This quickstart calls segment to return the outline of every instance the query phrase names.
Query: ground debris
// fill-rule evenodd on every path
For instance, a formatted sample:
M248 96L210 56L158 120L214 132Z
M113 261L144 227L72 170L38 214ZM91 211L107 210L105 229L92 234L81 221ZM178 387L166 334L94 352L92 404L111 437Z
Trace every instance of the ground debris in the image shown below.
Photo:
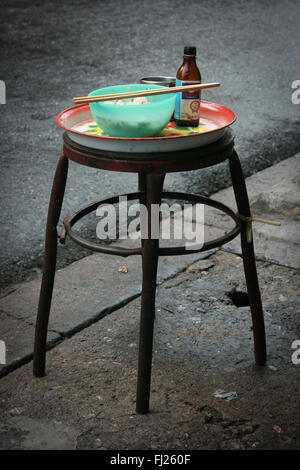
M283 432L282 428L278 425L274 425L273 428L274 431L278 434L282 434Z
M227 402L231 401L231 400L239 398L237 392L233 391L225 392L227 391L221 390L220 389L215 391L214 396L217 398L221 398L226 399Z
M214 266L215 263L211 260L200 260L200 261L196 263L189 266L186 270L186 272L194 274L197 274L203 271L205 271L209 269Z
M120 266L118 270L118 272L123 273L127 273L128 271L128 267L126 266Z

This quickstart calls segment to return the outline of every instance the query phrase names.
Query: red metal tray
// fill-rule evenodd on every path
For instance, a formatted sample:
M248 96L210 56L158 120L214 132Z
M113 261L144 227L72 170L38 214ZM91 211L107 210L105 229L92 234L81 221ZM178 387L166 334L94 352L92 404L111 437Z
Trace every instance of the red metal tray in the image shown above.
M67 132L72 140L79 144L90 148L114 151L131 152L166 152L187 149L207 145L221 138L225 129L235 121L236 117L232 110L219 104L205 101L201 101L199 127L176 127L175 123L170 122L158 137L135 138L113 137L104 134L94 121L88 104L81 105L66 109L59 114L56 119L57 124Z

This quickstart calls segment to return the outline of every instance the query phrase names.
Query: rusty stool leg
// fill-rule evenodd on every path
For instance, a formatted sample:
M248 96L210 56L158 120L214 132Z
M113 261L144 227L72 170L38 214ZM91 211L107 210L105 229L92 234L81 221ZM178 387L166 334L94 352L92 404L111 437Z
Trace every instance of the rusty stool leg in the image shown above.
M146 204L148 212L148 239L145 239L142 246L142 258L143 278L141 308L140 333L137 388L136 409L137 413L147 413L149 408L152 354L153 332L155 313L155 301L157 273L159 242L158 238L151 239L151 204L160 204L163 186L164 174L149 174L146 178Z
M146 173L140 172L138 175L138 190L146 193L144 196L140 198L140 204L144 204L142 205L146 206L146 194L147 181L147 177ZM142 239L141 237L141 245L143 248L144 241L143 237ZM140 225L142 225L142 215L140 215Z
M146 189L146 174L141 172L139 173L138 174L138 190L141 191L145 191Z
M246 222L242 220L241 242L245 274L252 317L253 325L255 359L257 364L263 365L266 361L266 346L264 320L262 305L258 281L256 267L253 243L253 238L247 241ZM234 192L239 214L245 217L251 217L250 209L246 186L239 158L235 150L229 158L230 168Z
M45 375L46 343L48 322L50 310L56 265L57 243L57 226L61 210L68 170L68 158L63 154L60 158L58 162L54 179L52 189L49 205L46 229L44 264L36 324L35 335L34 351L33 372L36 377L41 377Z

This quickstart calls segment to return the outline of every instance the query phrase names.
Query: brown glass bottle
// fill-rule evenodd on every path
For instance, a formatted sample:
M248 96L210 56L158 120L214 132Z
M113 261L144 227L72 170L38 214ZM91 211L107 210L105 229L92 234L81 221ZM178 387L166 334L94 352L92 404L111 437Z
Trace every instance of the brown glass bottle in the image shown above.
M199 125L200 97L200 90L196 91L177 93L174 117L175 117L175 121L178 126L190 126L194 127ZM199 83L201 83L201 75L196 63L196 47L192 46L184 48L183 62L178 71L176 77L176 86L181 86Z

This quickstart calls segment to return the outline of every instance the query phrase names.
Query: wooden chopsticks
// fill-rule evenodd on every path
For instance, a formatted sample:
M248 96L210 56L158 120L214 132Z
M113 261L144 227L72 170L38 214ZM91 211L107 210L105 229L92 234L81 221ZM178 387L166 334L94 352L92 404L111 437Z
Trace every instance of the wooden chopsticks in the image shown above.
M114 100L129 98L157 95L169 93L174 93L184 91L190 91L203 89L216 87L220 86L220 83L216 82L214 83L198 84L183 86L152 90L145 90L132 92L112 94L108 95L88 96L78 97L74 97L73 100L75 104L80 104L103 101Z

